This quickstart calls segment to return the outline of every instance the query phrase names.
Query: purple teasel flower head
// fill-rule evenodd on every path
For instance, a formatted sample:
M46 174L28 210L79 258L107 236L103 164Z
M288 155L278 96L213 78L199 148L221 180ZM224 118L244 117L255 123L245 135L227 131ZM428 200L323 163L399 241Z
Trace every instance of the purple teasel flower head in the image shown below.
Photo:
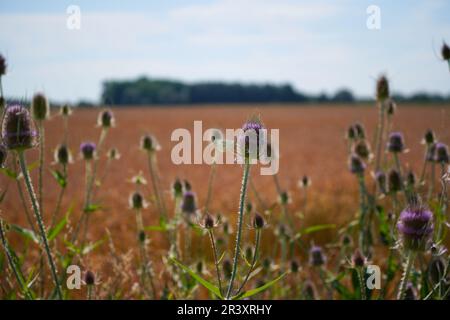
M429 242L434 228L433 221L433 213L427 208L416 201L401 212L397 226L399 232L401 236L404 247L409 250L416 251L424 251Z
M82 156L84 160L91 160L95 158L96 154L96 144L92 142L83 142L80 146L80 151Z
M435 161L442 164L448 164L449 162L449 152L448 147L446 144L439 142L437 144L436 142L435 157Z
M388 151L394 153L399 153L404 152L405 148L404 140L403 135L401 132L392 132L389 136L387 147Z
M98 116L97 123L98 127L104 128L105 129L109 128L114 127L115 123L115 119L113 114L111 110L107 109L102 111L101 111Z
M49 117L50 113L50 108L48 100L44 94L42 93L36 93L33 97L31 105L31 112L34 119L38 121L42 121L47 119Z
M36 147L38 135L34 128L32 119L28 110L24 107L20 105L14 105L8 107L5 112L2 127L2 137L4 145L8 150L24 150Z
M315 246L315 245L311 247L309 254L309 262L311 266L315 266L315 267L324 265L325 264L327 259L323 252L323 249L319 246Z
M195 215L197 212L196 196L194 192L192 191L185 191L183 195L183 197L181 207L182 212L189 217Z
M264 127L259 118L255 117L244 123L242 127L242 134L239 135L237 143L238 153L239 159L244 160L258 160L263 158L268 159L273 156L272 147L268 148L267 138L267 134Z
M363 174L366 168L366 166L365 164L360 157L354 154L352 154L349 159L349 170L354 174Z

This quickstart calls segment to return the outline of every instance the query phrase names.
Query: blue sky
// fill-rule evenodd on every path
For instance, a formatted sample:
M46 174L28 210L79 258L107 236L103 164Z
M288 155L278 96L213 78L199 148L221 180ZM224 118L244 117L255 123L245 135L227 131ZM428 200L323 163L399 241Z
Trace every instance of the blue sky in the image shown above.
M357 95L372 96L375 78L382 72L389 76L394 90L406 94L421 90L450 94L449 70L438 57L443 39L450 43L450 2L442 0L426 1L320 1L261 0L141 1L103 1L99 0L77 1L39 1L11 0L0 2L0 51L8 60L8 75L2 80L7 96L27 98L37 91L43 91L54 100L74 102L80 99L98 100L101 90L101 82L106 79L133 78L143 75L194 81L217 80L265 83L291 83L297 89L308 93L333 92L342 87L352 88ZM366 26L367 15L366 8L370 5L378 5L381 11L381 30L369 30ZM67 15L66 10L69 5L78 5L81 11L81 30L69 30L66 26Z

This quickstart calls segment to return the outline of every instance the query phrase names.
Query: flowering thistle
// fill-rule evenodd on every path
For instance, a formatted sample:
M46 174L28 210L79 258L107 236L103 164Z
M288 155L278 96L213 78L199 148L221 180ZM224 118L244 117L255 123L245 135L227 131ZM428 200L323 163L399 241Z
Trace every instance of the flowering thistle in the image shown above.
M360 157L354 154L353 153L350 157L349 162L349 168L352 173L357 174L363 174L365 170L366 166L364 162L362 161Z
M96 154L96 144L92 142L83 142L80 146L80 151L82 156L84 160L93 160Z
M388 191L391 193L395 193L399 191L403 190L402 181L401 177L399 173L396 169L391 169L388 174Z
M253 227L256 229L261 229L265 226L265 222L263 216L258 213L255 213L253 220Z
M0 77L6 74L7 68L6 60L3 55L0 54Z
M181 208L183 213L187 215L195 215L197 210L195 193L191 191L188 191L184 192L183 197Z
M0 168L3 168L6 161L7 153L7 149L2 145L4 144L0 144Z
M362 159L364 160L368 160L370 159L372 155L371 154L370 147L366 140L360 140L355 144L353 148L353 152Z
M377 100L382 102L383 101L389 98L390 93L389 92L389 84L387 79L386 76L383 75L378 78L376 86L376 94Z
M71 115L73 111L72 112L72 108L67 104L65 104L60 107L60 115L64 117L67 117Z
M402 133L398 132L392 132L389 137L389 140L387 146L388 151L392 152L393 153L399 153L403 152L405 148L404 143L404 139Z
M99 113L97 121L98 126L103 128L105 129L109 128L114 127L115 123L115 119L113 114L111 110L104 110Z
M375 179L377 186L378 190L382 193L387 193L386 175L382 170L381 172L380 170L375 173Z
M214 219L213 218L210 214L206 214L204 218L203 227L206 229L212 229L215 225Z
M107 155L108 159L112 160L116 160L120 159L121 155L119 152L117 148L111 148L110 150L109 148Z
M310 256L309 261L310 264L315 267L324 265L326 262L326 258L321 247L317 246L312 246L309 253Z
M7 108L5 112L2 128L2 135L4 146L10 150L23 150L33 148L36 143L37 133L33 127L29 111L24 107L20 105L15 105Z
M147 204L144 198L140 192L136 191L131 194L129 200L130 208L133 209L138 210L143 209L147 207Z
M54 152L54 157L55 163L61 164L62 165L66 165L72 162L72 155L69 148L64 144L58 145Z
M36 93L38 94L35 94L32 100L31 107L31 112L34 119L40 121L46 120L49 116L50 110L49 103L45 95L41 93Z
M436 138L434 132L430 129L428 129L425 133L423 138L422 143L429 145L431 145L435 143L436 142Z
M153 135L147 134L141 138L141 144L140 142L141 148L142 150L150 152L159 151L161 148L158 141L157 140Z
M443 144L445 143L438 142L437 144L436 142L435 159L436 162L444 164L445 163L449 163L449 151L447 145Z
M261 153L260 146L264 146L265 138L262 131L265 128L259 119L253 119L244 123L242 128L243 134L238 137L238 150L239 156L246 160L251 159L260 159Z
M444 41L441 49L441 51L442 59L446 61L449 61L450 59L450 48Z
M433 223L433 213L425 207L417 203L414 203L401 212L397 226L398 230L402 237L404 247L409 250L414 251L423 251L425 248L433 231L434 226Z

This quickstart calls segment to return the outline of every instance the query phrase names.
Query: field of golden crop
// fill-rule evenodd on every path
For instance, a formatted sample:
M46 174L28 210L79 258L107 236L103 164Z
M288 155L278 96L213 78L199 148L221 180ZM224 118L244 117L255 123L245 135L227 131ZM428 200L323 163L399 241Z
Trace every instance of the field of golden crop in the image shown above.
M354 122L360 122L366 127L369 137L373 136L377 118L377 110L373 105L337 106L320 105L290 106L275 105L262 107L245 105L241 106L203 106L138 108L134 107L113 109L116 119L116 126L109 131L103 150L100 155L99 176L104 174L107 148L115 147L121 152L121 159L111 162L103 184L97 188L96 197L103 209L92 214L89 232L89 240L100 240L109 228L119 253L136 248L135 218L128 206L128 196L135 189L129 178L142 171L149 181L147 157L139 148L139 139L145 133L152 133L157 137L162 147L158 155L158 166L167 203L171 203L170 186L176 177L190 181L197 195L200 208L204 205L210 168L206 165L174 165L170 158L171 149L176 143L170 141L171 132L177 128L193 129L194 120L203 120L203 128L239 128L249 115L259 113L266 127L280 129L280 165L279 178L282 188L288 190L292 200L289 206L292 213L300 210L303 196L297 185L299 179L305 174L311 178L312 185L308 192L308 207L302 224L306 226L326 223L341 224L350 220L358 208L357 179L348 171L347 164L348 147L345 138L346 129ZM450 139L450 106L425 106L417 105L404 107L400 105L394 120L393 129L403 132L409 152L401 156L403 163L418 174L422 166L424 147L419 144L426 129L433 128L441 141L448 143ZM80 216L84 192L84 164L79 155L79 144L84 141L97 141L100 130L96 126L97 110L77 109L69 119L69 132L68 143L74 154L74 163L69 166L69 185L63 201L64 211L74 203L74 209L70 219L75 222ZM211 206L212 213L219 213L233 221L237 213L242 170L239 165L218 165ZM22 205L18 198L15 183L2 176L0 180L1 189L9 188L2 206L2 216L10 223L26 226ZM53 150L62 140L63 127L61 118L54 109L54 115L46 123L46 163L53 162ZM259 170L252 170L253 181L263 200L270 206L276 202L275 184L271 176L259 176ZM106 243L86 258L85 264L107 277L109 270L108 264L109 248ZM48 221L60 188L48 170L44 182L44 216ZM158 232L148 234L152 240L150 254L156 265L160 262L159 247L162 237ZM158 217L153 202L144 212L145 225L156 225ZM335 239L335 231L324 231L314 235L313 240L319 243ZM197 240L194 244L194 257L201 248L208 248L207 242ZM37 151L33 150L29 155L29 163L37 160ZM19 247L22 238L12 237L12 242ZM272 235L268 235L262 241L267 245ZM150 182L146 194L150 200L151 188ZM250 192L250 200L256 205L254 194ZM37 169L31 175L37 181Z

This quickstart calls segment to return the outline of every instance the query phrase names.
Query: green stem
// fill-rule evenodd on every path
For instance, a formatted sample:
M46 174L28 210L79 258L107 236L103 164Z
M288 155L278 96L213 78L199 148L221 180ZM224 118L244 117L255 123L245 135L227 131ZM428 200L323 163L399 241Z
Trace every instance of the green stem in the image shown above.
M208 183L208 188L206 201L205 206L205 212L208 213L208 211L212 196L213 182L215 177L216 169L216 164L217 163L213 162L210 173Z
M358 277L358 278L360 285L361 300L367 300L366 293L366 288L364 280L363 272L364 268L358 267L357 266L356 270Z
M367 235L368 237L367 230L366 222L367 214L367 205L366 203L367 191L365 186L364 175L359 173L358 177L360 188L360 210L359 227L360 231L359 238L359 245L365 255L368 255L368 249L369 251L367 240Z
M382 142L384 127L384 117L385 111L384 102L382 101L380 102L379 103L379 116L377 129L376 146L376 153L375 168L375 172L379 170L380 168L380 163L382 146Z
M223 289L222 291L222 285L220 272L219 265L218 256L215 242L213 230L212 229L208 229L209 236L211 243L213 251L214 262L215 264L218 282L219 288L219 290L222 296Z
M19 179L17 178L16 177L16 181L19 197L21 202L23 206L23 210L24 210L27 221L30 226L30 227L35 234L36 230L31 218L31 216L24 195L23 189ZM14 170L15 171L17 171L17 160L15 154L13 158Z
M87 285L87 300L93 300L93 293L94 289L93 286L95 285Z
M39 198L39 205L41 213L42 214L44 214L43 199L43 174L44 168L45 148L45 131L43 123L42 119L41 121L40 119L38 123L39 129L39 139L40 137L39 146L39 173L38 177L39 195L38 200Z
M250 170L250 164L249 159L245 159L244 170L241 188L240 200L238 216L238 221L235 250L232 273L230 279L226 295L226 299L230 298L232 292L233 286L237 271L237 266L239 257L240 249L240 245L242 234L243 218L247 188L247 186Z
M409 251L407 257L407 259L405 263L404 273L403 273L397 297L398 300L403 300L405 297L406 289L408 281L409 275L411 271L413 265L415 254L413 251Z
M154 284L152 272L149 269L148 263L148 259L145 246L145 238L142 242L139 233L144 232L144 228L141 209L136 210L136 215L137 233L140 250L141 266L141 283L143 287L144 291L147 291L146 280L148 277L152 291L152 297L156 299L156 290Z
M240 287L236 293L236 296L241 292L245 285L247 283L252 271L253 271L256 264L257 259L259 251L260 241L261 235L261 231L260 229L256 229L256 233L255 248L253 257L252 262L244 280Z
M29 195L31 199L32 206L36 217L37 222L41 236L47 256L53 279L55 286L56 292L59 299L62 299L62 294L57 274L55 265L53 259L51 255L44 223L43 223L39 207L34 191L29 174L26 163L24 153L22 150L18 152L19 161Z

